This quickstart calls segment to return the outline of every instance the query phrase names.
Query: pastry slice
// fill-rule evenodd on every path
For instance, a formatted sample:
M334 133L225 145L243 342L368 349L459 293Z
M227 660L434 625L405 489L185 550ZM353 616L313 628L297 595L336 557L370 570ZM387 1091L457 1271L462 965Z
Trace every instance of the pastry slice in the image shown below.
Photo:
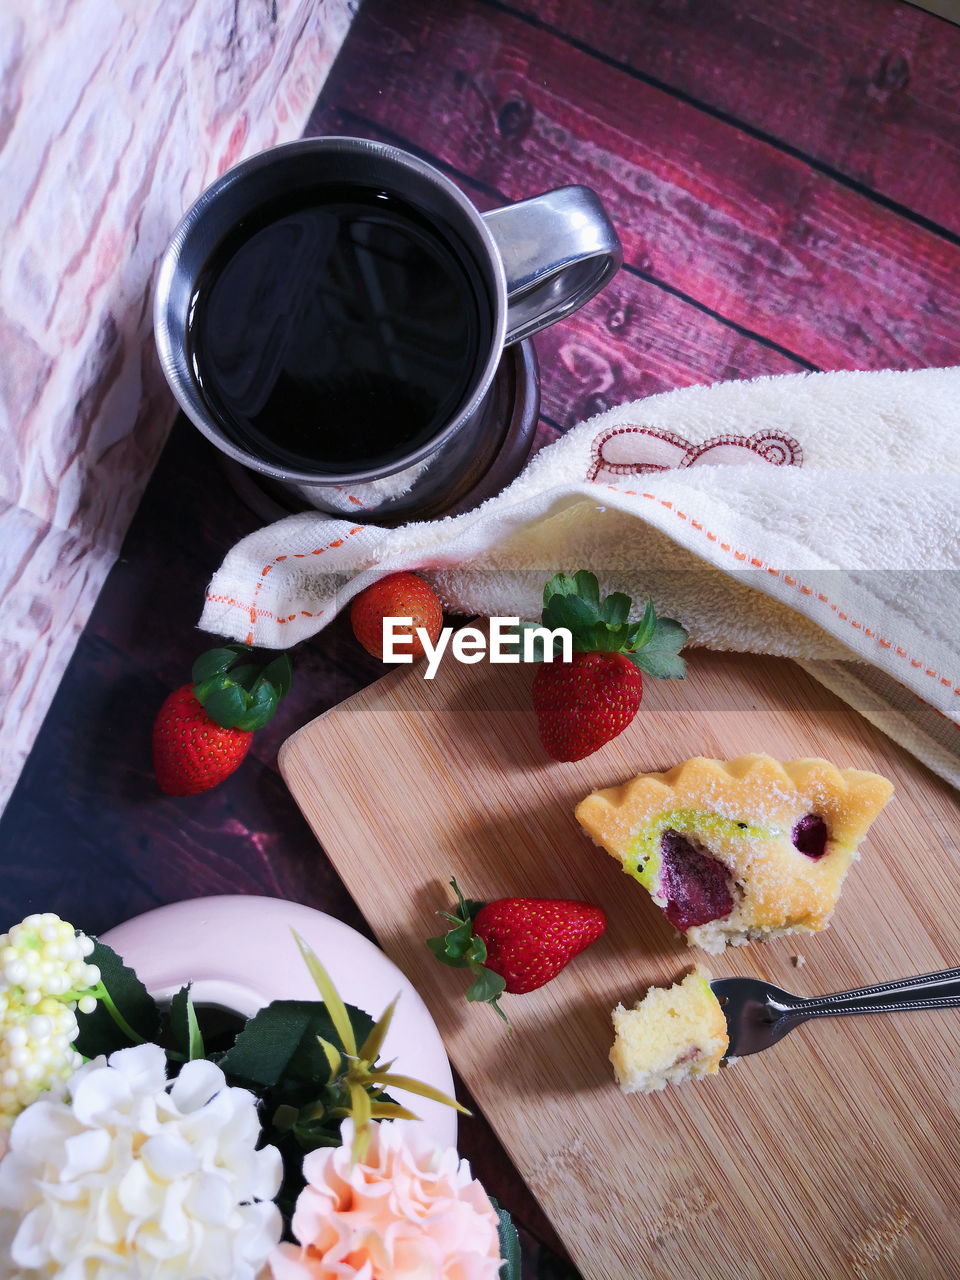
M618 1084L624 1093L659 1091L663 1087L717 1072L729 1043L726 1021L720 1004L711 987L707 971L698 966L691 974L668 989L654 987L630 1010L619 1004L612 1014L615 1038L610 1057Z
M689 943L716 954L731 945L783 933L819 931L828 925L849 866L870 825L892 794L892 783L878 774L852 769L841 770L823 759L802 759L784 763L756 753L727 762L695 757L664 773L643 774L621 786L595 792L581 802L575 814L588 835L622 863L624 871L639 882Z

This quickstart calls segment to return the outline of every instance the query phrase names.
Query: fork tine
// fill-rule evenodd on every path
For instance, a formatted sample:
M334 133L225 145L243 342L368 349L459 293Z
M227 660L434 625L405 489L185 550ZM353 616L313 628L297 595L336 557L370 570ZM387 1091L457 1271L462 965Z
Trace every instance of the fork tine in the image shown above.
M753 978L727 978L712 980L710 984L721 1005L727 1024L729 1043L723 1060L727 1061L761 1051L776 1043L791 1027L791 1023L783 1018L796 1008L796 997L768 983Z

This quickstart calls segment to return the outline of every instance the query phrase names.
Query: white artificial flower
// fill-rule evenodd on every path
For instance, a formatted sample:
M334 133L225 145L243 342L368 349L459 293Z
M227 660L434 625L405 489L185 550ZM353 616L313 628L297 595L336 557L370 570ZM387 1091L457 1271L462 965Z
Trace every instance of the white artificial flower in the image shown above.
M71 1047L79 1032L74 1008L90 1014L97 1005L92 989L100 983L100 970L86 961L94 948L93 941L50 912L29 916L0 937L0 1130L9 1128L18 1114L41 1094L61 1084L82 1064L82 1057Z
M98 983L101 975L97 966L88 964L86 958L94 949L94 942L52 912L30 915L0 937L0 983L17 994L20 1001L27 1006L37 1005L44 995L57 996L70 1000Z
M0 1005L0 1132L12 1125L17 1115L43 1093L66 1081L83 1063L82 1056L71 1047L78 1033L78 1024L72 1008L49 996L30 1009Z
M498 1217L486 1192L454 1149L438 1148L422 1131L387 1120L374 1125L366 1155L359 1161L353 1161L354 1122L347 1118L341 1127L341 1146L314 1150L304 1158L305 1186L298 1199L291 1226L298 1244L283 1243L269 1258L273 1280L465 1280L498 1280L501 1269Z
M167 1081L165 1051L147 1043L85 1064L69 1079L61 1096L46 1094L21 1113L9 1134L9 1149L0 1161L0 1278L10 1280L255 1280L281 1233L280 1213L272 1202L281 1182L281 1159L276 1147L255 1148L261 1132L255 1096L245 1090L228 1087L221 1069L204 1059L186 1063L175 1081Z

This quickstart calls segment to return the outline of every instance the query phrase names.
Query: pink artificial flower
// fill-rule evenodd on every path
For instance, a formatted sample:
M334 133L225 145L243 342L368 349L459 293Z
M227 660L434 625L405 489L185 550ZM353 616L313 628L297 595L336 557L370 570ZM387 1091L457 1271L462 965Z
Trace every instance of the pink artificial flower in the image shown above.
M393 1122L375 1123L365 1159L351 1166L352 1121L346 1120L342 1129L342 1146L309 1152L304 1161L305 1188L298 1199L291 1226L300 1246L281 1243L268 1260L274 1280L458 1280L497 1280L501 1266L497 1216L488 1197L454 1149L441 1150L409 1125Z

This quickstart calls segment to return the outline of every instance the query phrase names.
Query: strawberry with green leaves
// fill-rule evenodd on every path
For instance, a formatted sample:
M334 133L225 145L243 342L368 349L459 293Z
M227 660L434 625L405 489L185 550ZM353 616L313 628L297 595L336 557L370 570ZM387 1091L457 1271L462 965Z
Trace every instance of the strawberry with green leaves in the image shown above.
M167 794L183 797L212 789L236 770L246 755L254 732L267 723L290 686L293 668L286 653L264 664L245 660L252 654L248 645L232 644L206 652L197 659L192 668L192 683L181 686L165 699L154 722L152 738L154 770L160 788Z
M601 601L598 580L592 573L581 571L570 577L561 573L554 576L545 586L542 625L552 630L563 627L572 633L572 661L543 661L534 678L532 693L541 742L549 755L559 761L576 761L589 755L621 733L633 719L642 701L643 673L659 678L684 678L685 664L680 652L689 635L676 620L658 617L650 599L640 620L630 622L632 602L624 593L613 593Z
M445 935L428 939L427 944L438 960L450 966L469 969L475 979L465 994L469 1001L489 1002L506 1022L498 1001L503 992L518 994L532 991L548 983L574 958L600 937L607 926L603 910L584 901L510 897L489 902L464 899L455 879L450 881L457 898L456 914L439 912L453 926Z

